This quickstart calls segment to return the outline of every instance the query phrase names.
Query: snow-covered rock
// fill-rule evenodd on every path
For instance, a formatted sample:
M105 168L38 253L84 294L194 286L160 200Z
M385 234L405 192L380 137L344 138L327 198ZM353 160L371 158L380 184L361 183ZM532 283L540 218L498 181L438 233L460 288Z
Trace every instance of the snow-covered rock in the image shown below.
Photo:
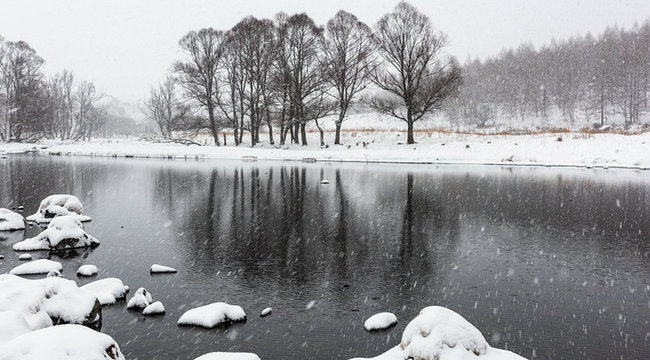
M119 278L107 278L92 282L81 287L84 290L90 293L97 298L101 305L105 305L114 304L119 299L124 298L128 289Z
M268 308L263 309L261 313L260 314L261 317L264 317L270 315L272 311L272 308L270 307L266 307Z
M150 273L175 273L178 271L174 268L162 265L157 264L153 264L150 269Z
M120 360L125 359L117 343L108 335L93 330L87 327L78 325L61 325L31 332L21 335L9 341L0 352L0 360L27 360L46 359L69 360L105 360L109 359Z
M26 279L13 275L0 275L0 311L6 311L15 312L21 315L31 330L35 330L56 324L69 323L82 324L92 326L98 324L101 320L101 306L95 297L79 288L74 281L56 277L33 280Z
M47 228L35 237L26 239L13 245L13 249L17 251L44 250L61 250L75 248L94 247L99 245L99 241L85 232L82 224L77 216L65 215L52 219Z
M207 353L193 360L261 360L257 355L252 353L236 352L213 352L211 353Z
M0 208L0 231L9 231L20 230L25 229L25 224L26 226L25 220L22 215L5 208Z
M39 210L34 214L27 217L27 221L32 221L38 223L46 223L51 221L54 217L69 215L78 216L79 220L84 222L92 220L89 216L83 215L83 207L78 198L72 195L64 194L59 194L55 195L51 195L46 198L40 203Z
M383 330L388 328L394 325L398 322L397 317L393 313L387 312L382 312L373 315L367 319L364 323L364 328L369 331L378 330Z
M138 308L142 309L148 307L152 303L153 299L151 294L145 288L141 287L135 292L133 296L129 301L127 305L127 309Z
M47 259L38 259L15 267L8 273L15 275L24 275L43 274L47 274L52 270L56 270L61 271L63 268L61 263Z
M239 306L229 304L221 302L216 302L186 311L180 318L177 323L179 325L189 325L200 326L208 328L212 328L220 324L243 321L246 319L246 315L243 309Z
M144 308L143 312L143 315L154 315L161 314L165 313L165 309L161 301L156 301Z
M46 277L62 277L62 275L60 271L56 269L52 269L47 273Z
M87 264L79 267L80 268L76 271L78 276L83 276L88 277L96 275L98 272L98 267L94 265Z
M27 261L25 260L30 260L32 259L32 255L30 254L22 254L17 258L20 260Z
M511 352L490 347L480 331L461 316L453 311L439 306L430 306L422 310L419 315L406 326L399 345L378 356L370 359L375 360L402 360L406 359L423 360L526 360L522 357ZM363 358L355 358L354 360L371 360Z

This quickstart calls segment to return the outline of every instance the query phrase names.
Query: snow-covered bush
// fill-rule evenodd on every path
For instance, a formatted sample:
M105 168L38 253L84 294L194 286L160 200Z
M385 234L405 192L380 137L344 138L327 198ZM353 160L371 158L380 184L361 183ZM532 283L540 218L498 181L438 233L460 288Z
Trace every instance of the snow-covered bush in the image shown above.
M47 228L35 237L26 239L13 245L13 249L19 251L46 250L62 250L75 248L96 247L101 243L96 239L85 232L82 224L78 217L73 215L66 215L52 219Z
M25 220L22 215L5 208L0 208L0 231L9 231L20 230L25 229Z
M27 217L27 221L31 221L39 223L46 223L51 221L54 217L69 215L78 216L79 220L84 222L92 220L89 216L83 215L83 207L78 198L72 195L64 194L59 194L55 195L51 195L46 198L40 203L39 210L34 214Z

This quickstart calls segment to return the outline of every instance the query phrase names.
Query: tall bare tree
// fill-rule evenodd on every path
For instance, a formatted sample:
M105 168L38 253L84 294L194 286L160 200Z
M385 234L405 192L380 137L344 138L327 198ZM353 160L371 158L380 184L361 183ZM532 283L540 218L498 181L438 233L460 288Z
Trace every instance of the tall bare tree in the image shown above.
M393 12L382 17L376 25L376 36L378 40L379 53L385 61L385 66L373 75L373 82L381 89L388 93L388 96L376 96L370 102L371 106L381 112L402 120L407 123L407 144L414 144L413 130L414 123L429 113L440 108L445 98L456 92L461 80L460 69L453 58L443 58L442 50L445 45L445 36L434 31L428 17L406 2L400 2Z
M143 103L146 116L156 122L163 137L169 139L173 136L173 131L181 129L184 120L188 112L187 107L183 105L177 95L176 80L173 76L168 76L159 86L151 89L149 98Z
M377 68L378 62L375 53L375 44L372 31L367 25L360 21L352 14L342 10L326 23L323 45L323 62L325 81L334 89L333 96L337 102L338 116L335 122L336 129L334 144L340 144L340 130L353 98L369 84L370 80L369 74Z
M212 135L216 145L220 145L219 134L221 124L215 113L217 106L217 74L219 70L219 62L222 57L224 33L210 28L205 28L198 31L192 31L187 34L179 41L179 45L184 55L184 59L175 63L174 68L178 75L181 83L190 98L196 101L200 106L206 110Z

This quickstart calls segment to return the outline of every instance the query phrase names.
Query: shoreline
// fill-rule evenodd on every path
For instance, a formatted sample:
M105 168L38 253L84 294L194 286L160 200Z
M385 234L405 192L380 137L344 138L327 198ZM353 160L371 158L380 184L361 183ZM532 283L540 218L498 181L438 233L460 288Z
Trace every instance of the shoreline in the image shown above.
M39 144L15 143L0 143L0 151L9 154L32 153L53 156L83 156L88 157L193 160L232 160L249 162L266 161L314 163L331 163L441 165L568 168L650 170L650 133L635 135L599 134L584 138L576 135L559 140L556 134L526 135L453 135L439 133L432 137L421 138L422 142L411 145L394 144L384 138L362 137L345 139L346 145L333 145L322 148L316 145L302 146L298 145L274 146L262 143L253 148L246 144L238 146L186 145L171 143L157 143L134 139L94 139L89 142L69 143L43 142Z

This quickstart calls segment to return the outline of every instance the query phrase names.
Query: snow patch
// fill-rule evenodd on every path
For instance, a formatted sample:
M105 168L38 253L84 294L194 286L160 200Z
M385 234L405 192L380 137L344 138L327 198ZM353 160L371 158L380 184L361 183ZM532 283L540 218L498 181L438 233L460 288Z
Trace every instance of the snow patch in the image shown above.
M13 249L17 251L44 250L57 250L88 247L95 247L99 245L99 241L85 232L82 224L77 216L65 215L53 218L47 227L48 228L35 237L26 239L13 245Z
M243 321L246 319L246 314L240 306L232 305L221 302L216 302L186 311L180 318L177 323L179 325L187 325L200 326L208 328L212 328L220 324Z
M27 260L31 260L32 259L32 255L30 254L21 254L18 258L19 260L23 260L23 261Z
M393 313L387 312L382 312L373 315L364 322L364 328L369 331L378 330L383 330L395 325L398 321L397 317Z
M270 314L271 314L272 310L272 308L270 307L266 307L268 308L263 309L260 315L260 316L264 317Z
M26 226L25 220L22 215L5 208L0 208L0 231L12 231L25 229L25 224Z

